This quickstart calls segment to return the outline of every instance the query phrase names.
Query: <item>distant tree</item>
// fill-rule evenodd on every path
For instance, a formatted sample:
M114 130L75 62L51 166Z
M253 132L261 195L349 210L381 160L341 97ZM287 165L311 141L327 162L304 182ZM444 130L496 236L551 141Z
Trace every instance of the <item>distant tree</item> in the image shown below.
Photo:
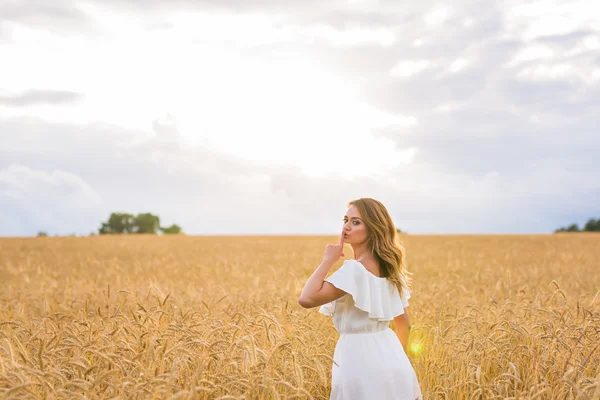
M567 232L579 232L579 228L577 224L572 224L567 227Z
M132 214L124 213L112 213L109 218L108 222L102 224L101 228L99 230L99 234L129 234L134 232L135 222L134 216Z
M150 233L152 234L156 234L160 226L160 221L159 217L150 213L139 213L134 219L134 233L146 234Z
M175 224L171 225L173 226L167 227L161 227L160 230L161 230L163 234L178 234L182 233L182 231L181 227Z
M592 232L600 232L600 217L598 220L594 219L590 219L585 225L583 230L585 231Z
M140 213L136 216L128 213L112 213L109 218L108 221L103 223L99 230L99 234L157 234L159 230L166 234L172 234L181 233L181 227L175 224L169 227L160 227L160 220L159 216L148 213Z
M46 237L48 236L47 232L41 231L40 230L37 234L38 237Z
M585 224L582 230L580 230L577 224L572 224L567 227L562 227L556 230L555 229L555 233L560 232L600 232L600 219L594 219L592 218Z

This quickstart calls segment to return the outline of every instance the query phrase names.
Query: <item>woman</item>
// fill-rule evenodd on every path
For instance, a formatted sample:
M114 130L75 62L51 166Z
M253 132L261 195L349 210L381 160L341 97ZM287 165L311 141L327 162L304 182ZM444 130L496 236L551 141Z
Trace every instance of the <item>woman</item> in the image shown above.
M333 317L334 326L340 334L333 356L331 399L370 399L385 400L389 399L408 400L422 399L420 387L415 373L406 354L410 324L407 312L410 280L405 265L405 253L390 215L383 204L371 198L360 198L349 203L338 245L328 244L322 261L306 283L298 301L302 307L309 308L320 306L319 312ZM325 277L335 262L344 257L343 250L344 242L352 246L355 259L345 260L342 266L326 280ZM398 338L389 325L390 320L394 321Z

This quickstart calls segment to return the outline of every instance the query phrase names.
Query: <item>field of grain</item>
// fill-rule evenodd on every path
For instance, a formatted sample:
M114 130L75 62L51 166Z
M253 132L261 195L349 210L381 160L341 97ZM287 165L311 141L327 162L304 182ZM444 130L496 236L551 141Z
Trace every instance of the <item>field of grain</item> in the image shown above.
M88 237L0 239L0 398L132 398L227 399L328 398L333 350L338 336L330 318L296 304L304 283L320 262L326 243L335 243L336 237L207 237L109 236ZM473 236L433 236L403 235L409 270L415 274L409 313L413 327L408 352L426 399L600 399L600 235L571 233L555 235Z

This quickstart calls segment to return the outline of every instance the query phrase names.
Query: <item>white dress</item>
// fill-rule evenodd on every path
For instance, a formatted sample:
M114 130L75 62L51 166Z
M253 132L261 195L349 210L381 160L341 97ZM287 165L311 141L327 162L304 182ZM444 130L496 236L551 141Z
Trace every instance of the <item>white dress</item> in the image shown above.
M404 307L409 305L410 294L406 289L401 297L396 286L386 279L375 276L356 260L346 260L340 268L326 280L348 294L332 302L322 305L319 309L320 313L333 317L333 323L340 336L336 345L333 357L335 362L332 367L332 383L330 400L409 400L422 399L420 387L414 370L396 334L389 326L389 322L396 316L404 313Z

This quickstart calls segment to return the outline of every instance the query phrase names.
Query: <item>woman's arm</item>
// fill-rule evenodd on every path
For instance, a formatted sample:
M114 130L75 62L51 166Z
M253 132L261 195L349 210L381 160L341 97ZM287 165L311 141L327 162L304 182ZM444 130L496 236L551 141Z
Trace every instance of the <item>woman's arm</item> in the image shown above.
M404 314L399 315L394 318L394 322L396 330L396 333L404 349L406 354L408 350L408 342L411 326L409 319L407 308L404 308Z
M347 293L324 280L328 272L332 267L335 262L330 260L323 260L307 281L297 302L304 308L310 308L322 305L328 303L341 297Z
M344 231L342 230L338 244L327 244L323 259L321 263L309 278L304 287L298 301L301 306L305 308L311 308L325 304L337 299L346 294L343 290L337 288L330 283L324 280L327 274L337 260L344 256L343 252L344 242Z

